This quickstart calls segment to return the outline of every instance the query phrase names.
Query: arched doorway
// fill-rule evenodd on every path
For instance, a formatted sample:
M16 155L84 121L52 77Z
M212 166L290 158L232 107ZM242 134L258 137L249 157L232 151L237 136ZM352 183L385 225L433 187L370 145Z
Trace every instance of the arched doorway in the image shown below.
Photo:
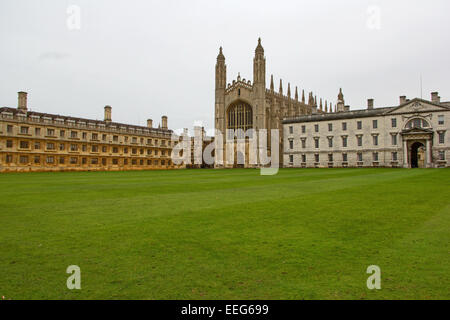
M425 165L425 146L420 142L414 142L411 146L411 168L423 168Z

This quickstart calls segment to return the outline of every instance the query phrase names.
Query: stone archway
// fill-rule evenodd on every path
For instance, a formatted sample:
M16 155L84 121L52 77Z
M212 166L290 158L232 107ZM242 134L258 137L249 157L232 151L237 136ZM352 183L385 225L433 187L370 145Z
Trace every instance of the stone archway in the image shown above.
M410 151L411 159L411 168L424 168L425 166L425 149L426 151L424 144L420 142L414 142L411 146L411 153Z

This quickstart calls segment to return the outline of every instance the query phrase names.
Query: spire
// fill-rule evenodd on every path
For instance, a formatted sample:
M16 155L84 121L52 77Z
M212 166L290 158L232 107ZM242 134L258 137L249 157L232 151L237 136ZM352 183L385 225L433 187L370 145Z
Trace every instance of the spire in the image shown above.
M241 79L240 72L238 72L237 82L238 80L238 82L242 80Z
M270 88L271 91L274 91L274 88L273 75L271 75L271 79Z
M315 96L314 99L314 106L318 107L317 106L318 104L317 103L317 96Z
M321 110L323 106L322 103L322 98L320 98L320 108Z
M296 85L295 90L295 100L298 101L298 90Z
M261 38L258 38L258 44L255 50L255 53L256 55L261 54L263 55L264 54L264 50L261 44Z
M305 103L305 93L303 88L302 93L302 102Z
M217 57L217 61L225 61L225 56L224 58L222 47L220 47L218 56Z
M282 79L280 79L280 83L279 92L282 96L283 93L282 82Z
M337 111L337 107L335 104L334 112L336 113ZM330 102L330 107L331 109L332 105Z
M290 83L288 83L287 95L290 99L291 96Z
M258 45L255 50L255 56L253 60L253 81L254 85L260 86L261 90L265 90L266 86L266 63L264 55L264 50L261 44L261 40L259 37L258 41Z
M328 113L328 106L326 104L325 109L325 113Z

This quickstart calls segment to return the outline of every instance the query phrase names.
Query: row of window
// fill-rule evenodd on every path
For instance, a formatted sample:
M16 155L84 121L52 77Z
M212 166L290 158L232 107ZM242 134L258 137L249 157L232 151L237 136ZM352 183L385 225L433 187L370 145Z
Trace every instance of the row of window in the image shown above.
M102 146L94 145L90 145L90 152L99 152L100 149L102 153L107 153L110 149L112 153L119 153L121 149L125 155L128 153L130 148L132 154L136 155L139 154L144 155L142 154L152 155L153 153L157 156L159 152L161 156L166 156L166 150L160 150L160 152L157 150L139 148L117 147ZM66 151L66 144L62 143L47 142L45 145L47 150L56 150L57 147L59 151ZM19 147L22 149L30 149L30 141L19 141ZM67 146L69 151L75 152L79 151L79 144L71 144ZM34 142L33 146L35 150L41 150L41 142ZM6 148L13 148L13 140L6 140ZM81 145L81 152L87 152L88 148L88 145ZM167 150L167 155L170 156L171 154L171 150Z
M140 144L148 143L146 145L152 145L153 141L156 146L160 142L160 146L166 146L166 140L160 139L162 140L154 139L154 140L150 138L146 139L142 138L132 137L131 138L127 136L123 136L123 140L125 143L129 142L137 144L139 140ZM109 135L105 134L91 133L91 141L100 141L100 136L102 141L106 141ZM56 137L56 129L50 128L46 128L46 136ZM20 134L30 134L30 128L27 126L20 126ZM79 138L79 131L70 131L69 137L75 139ZM66 130L59 130L59 138L66 138ZM34 128L34 134L37 136L41 136L41 128ZM88 139L88 132L82 132L80 137L84 140ZM7 133L12 134L13 132L13 125L7 125ZM119 142L119 135L112 135L112 142ZM167 146L171 147L171 141L167 139Z
M442 132L438 132L438 140L439 144L445 144L445 131L440 131ZM398 134L391 134L391 145L395 146L398 145ZM357 143L358 148L363 146L363 135L356 135ZM378 135L372 135L372 142L373 146L379 146L379 139ZM342 136L342 147L346 148L348 145L348 136ZM314 145L315 149L320 148L320 138L315 136L314 141ZM334 137L327 137L328 143L328 147L331 148L334 146ZM304 150L306 147L307 138L301 138L301 145ZM294 149L294 140L290 139L289 142L289 149Z
M428 122L420 118L416 118L408 122L406 126L408 128L418 128L429 127ZM445 121L444 115L438 115L438 125L444 125ZM391 118L391 128L397 128L397 118ZM363 130L363 123L360 119L356 123L357 130ZM374 119L376 120L372 120L372 128L377 130L378 126L378 120ZM342 131L347 131L347 122L341 122ZM328 123L328 131L331 132L333 131L333 123ZM314 132L319 133L319 124L314 124ZM306 134L306 125L301 125L301 132ZM293 135L293 126L289 126L289 133Z
M372 155L372 161L374 162L378 162L379 160L379 156L378 152L373 152ZM391 155L391 161L398 161L398 153L396 152L392 152ZM358 162L362 162L364 161L363 154L362 152L358 152L357 155L357 160ZM445 161L445 151L439 151L439 160L444 161ZM342 162L348 162L348 155L345 153L341 153L342 159L341 157ZM320 160L320 155L318 154L314 154L314 162L319 164ZM301 162L306 164L307 160L307 155L302 153L301 158ZM328 162L334 162L334 154L330 153L329 155L328 153ZM293 155L289 155L289 164L293 164L294 160L294 156Z
M68 163L71 164L75 164L75 165L80 163L84 165L88 164L88 162L93 165L103 164L105 167L108 163L107 158L93 158L87 159L89 158L67 157L69 158L64 157L46 156L45 159L45 163L50 164L57 164L55 163L64 164ZM112 165L148 165L146 166L155 165L166 165L166 160L154 160L132 159L120 159L114 158L110 160ZM20 155L17 159L19 164L29 164L31 160L33 164L41 164L41 156L36 156ZM14 155L5 155L5 163L9 164L14 162ZM172 164L170 160L167 160L167 166Z

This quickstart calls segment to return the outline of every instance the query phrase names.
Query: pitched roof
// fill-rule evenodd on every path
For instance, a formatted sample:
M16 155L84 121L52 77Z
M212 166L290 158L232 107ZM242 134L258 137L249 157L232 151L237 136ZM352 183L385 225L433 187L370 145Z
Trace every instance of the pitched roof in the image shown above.
M93 123L98 124L103 124L106 128L109 127L115 126L119 128L122 127L145 130L157 131L160 133L171 133L174 131L167 129L155 128L151 128L144 126L133 125L120 123L116 122L108 122L101 120L97 120L82 118L67 116L52 114L38 112L32 111L23 111L16 108L2 107L0 109L0 113L4 112L8 112L14 115L21 114L26 114L27 117L35 116L42 117L51 118L52 120L61 119L65 121L69 120L77 122Z

